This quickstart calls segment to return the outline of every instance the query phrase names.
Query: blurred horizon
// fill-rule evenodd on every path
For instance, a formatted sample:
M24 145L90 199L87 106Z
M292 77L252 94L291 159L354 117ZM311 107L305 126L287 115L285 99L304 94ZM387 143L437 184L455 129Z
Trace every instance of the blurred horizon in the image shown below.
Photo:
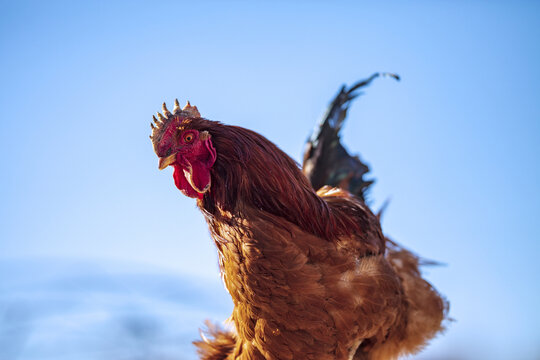
M151 115L176 98L183 104L188 100L207 118L252 129L274 142L295 160L300 161L305 141L338 89L378 72L398 73L402 80L376 79L351 106L342 133L344 146L370 166L368 177L377 180L370 190L370 204L375 211L390 198L382 223L385 234L425 258L440 261L448 266L425 268L426 277L450 302L450 316L456 320L415 359L540 359L540 281L540 230L537 225L540 212L540 41L540 3L527 1L388 2L364 3L349 1L325 2L133 2L0 1L0 111L3 126L0 135L0 358L28 360L44 355L59 359L63 345L71 342L70 331L76 329L77 340L64 358L91 359L112 356L128 359L173 358L195 359L192 345L205 318L222 323L232 308L219 277L216 252L203 218L192 201L175 189L171 170L157 171L157 160L149 140ZM124 305L135 318L147 319L157 331L137 342L123 326ZM126 347L126 353L115 353L119 344ZM2 344L19 344L10 350Z

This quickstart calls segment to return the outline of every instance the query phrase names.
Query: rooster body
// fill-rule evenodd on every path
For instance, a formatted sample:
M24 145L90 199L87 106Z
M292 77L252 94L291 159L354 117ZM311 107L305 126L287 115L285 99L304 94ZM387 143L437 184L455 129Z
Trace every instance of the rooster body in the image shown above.
M378 219L361 199L342 189L325 186L316 192L295 162L266 138L249 130L204 119L195 107L187 106L181 111L177 102L173 114L164 107L151 137L162 168L170 165L174 167L175 184L186 195L197 199L197 205L204 215L217 248L222 277L234 303L232 316L233 332L210 327L210 337L196 343L202 360L258 359L355 360L366 359L390 359L417 351L441 329L447 305L437 292L420 276L417 257L391 242L383 236Z

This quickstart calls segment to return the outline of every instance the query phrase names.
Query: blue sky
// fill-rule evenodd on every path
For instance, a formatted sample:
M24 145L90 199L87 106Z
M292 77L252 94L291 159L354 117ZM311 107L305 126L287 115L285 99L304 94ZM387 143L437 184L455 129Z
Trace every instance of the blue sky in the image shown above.
M0 260L39 258L132 262L207 279L217 278L216 255L204 222L192 199L184 198L174 186L170 169L160 172L148 137L150 116L160 109L162 101L189 100L208 118L253 129L269 138L298 161L306 138L340 84L353 82L379 70L400 73L401 83L379 78L353 106L343 133L346 146L370 164L377 182L370 195L376 208L388 198L392 199L382 227L390 236L424 256L444 262L449 266L428 269L428 278L449 298L454 321L445 336L437 340L426 354L459 351L464 358L529 359L540 357L540 281L539 246L540 182L540 47L539 4L535 2L356 2L152 2L55 2L1 1L0 6L0 110L2 125L0 136Z

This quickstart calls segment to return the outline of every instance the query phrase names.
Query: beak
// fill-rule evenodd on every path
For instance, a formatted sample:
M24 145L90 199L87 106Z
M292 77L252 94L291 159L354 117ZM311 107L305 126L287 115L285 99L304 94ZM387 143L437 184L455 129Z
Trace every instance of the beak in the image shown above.
M162 157L159 158L159 165L158 163L159 170L163 170L164 169L168 166L172 164L176 161L176 153L173 153L173 154L169 156L164 158Z

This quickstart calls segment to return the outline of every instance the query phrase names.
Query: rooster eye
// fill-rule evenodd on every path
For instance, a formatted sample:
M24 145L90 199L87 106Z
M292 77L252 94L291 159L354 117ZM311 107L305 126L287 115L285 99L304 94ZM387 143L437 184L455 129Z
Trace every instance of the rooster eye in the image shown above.
M192 142L194 138L193 134L189 133L185 135L184 136L184 140L187 144L188 143Z

